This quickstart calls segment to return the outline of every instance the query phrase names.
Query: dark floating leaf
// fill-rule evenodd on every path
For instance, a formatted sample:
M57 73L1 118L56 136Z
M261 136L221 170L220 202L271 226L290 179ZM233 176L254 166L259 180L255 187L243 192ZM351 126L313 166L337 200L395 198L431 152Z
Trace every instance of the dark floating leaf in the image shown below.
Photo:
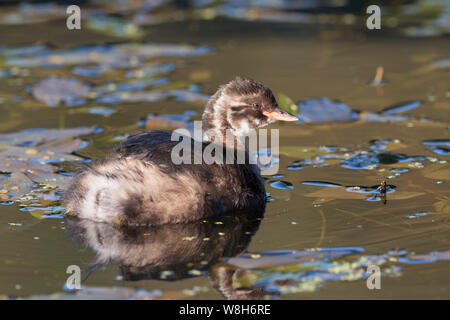
M291 166L288 166L287 169L290 170L301 170L305 168L305 166L302 166L295 165Z
M421 105L421 101L416 101L388 108L379 113L363 112L358 113L353 111L345 104L331 100L327 98L316 98L314 99L308 99L299 104L300 112L298 115L301 121L309 123L317 123L338 122L359 120L373 122L400 122L412 118L411 116L397 114L414 109Z
M366 153L362 154L358 154L346 160L342 161L342 167L350 169L359 169L372 170L376 168L377 168L378 159L372 155L370 155Z
M312 181L302 181L302 184L305 185L317 186L326 187L340 187L343 185L328 182Z
M400 122L409 119L413 119L413 117L406 115L398 115L400 113L415 109L421 105L421 101L415 101L388 108L378 113L368 112L365 111L361 112L352 111L348 106L340 102L332 101L327 98L315 98L313 99L308 99L299 104L300 110L299 114L297 115L302 122L311 123L317 123L340 122L359 120L373 122Z
M387 152L382 152L378 153L370 151L371 152L366 152L357 154L350 158L342 161L342 165L340 166L350 169L359 169L372 170L377 168L379 164L391 164L409 162L420 162L429 159L429 157L421 156L407 156L402 154L398 154Z
M277 189L284 189L282 190L289 189L294 189L293 185L289 182L285 181L278 180L280 181L275 181L271 183L270 184L271 187Z
M430 149L436 153L436 154L443 155L447 156L450 155L450 150L449 148L433 146L434 147L430 147Z
M450 147L450 140L441 139L437 139L435 140L426 140L422 142L424 145L435 146L445 146Z
M438 139L434 140L427 140L422 142L424 145L431 146L428 148L437 154L446 156L450 155L450 149L445 147L450 147L450 140L441 139Z
M388 152L381 152L376 155L377 158L379 163L384 164L392 164L397 163L403 161L408 158L407 156L400 154L395 154Z
M327 98L316 98L314 99L308 99L303 102L299 104L300 110L298 116L303 122L314 123L336 122L343 121L352 121L356 119L355 113L346 105L342 103L332 101Z

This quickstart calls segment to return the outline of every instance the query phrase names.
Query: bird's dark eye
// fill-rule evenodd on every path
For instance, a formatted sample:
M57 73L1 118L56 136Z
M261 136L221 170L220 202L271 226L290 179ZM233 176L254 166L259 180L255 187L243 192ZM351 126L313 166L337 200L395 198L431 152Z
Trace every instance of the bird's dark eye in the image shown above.
M252 106L259 108L260 106L260 104L258 103L253 103Z

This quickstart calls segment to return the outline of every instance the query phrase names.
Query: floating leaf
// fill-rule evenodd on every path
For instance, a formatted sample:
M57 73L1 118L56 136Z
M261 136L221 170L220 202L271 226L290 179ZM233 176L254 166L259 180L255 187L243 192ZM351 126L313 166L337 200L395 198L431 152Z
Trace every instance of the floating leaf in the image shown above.
M302 184L305 185L317 186L328 187L341 187L341 185L339 184L332 183L328 182L312 181L302 181Z
M41 129L27 130L16 133L0 134L0 180L3 184L6 191L0 200L6 201L15 200L30 192L32 186L32 182L49 186L61 188L65 188L71 177L55 173L57 169L52 163L67 161L78 161L83 159L71 153L86 146L85 142L74 137L95 132L95 128L77 128L75 129ZM1 174L2 171L11 175Z
M404 104L403 104L396 106L387 108L381 111L381 114L386 115L395 115L403 112L412 110L419 107L421 104L421 102L419 101L416 101Z
M160 74L172 72L174 69L174 65L173 63L170 63L166 64L157 64L147 65L142 67L138 69L131 70L126 73L126 76L130 78L143 78L152 77Z
M439 68L443 68L450 67L450 58L445 58L447 59L435 60L430 63L430 64L432 67Z
M31 45L27 46L7 47L0 47L0 55L7 56L31 56L48 53L50 49L51 48L47 45Z
M314 99L308 99L303 102L299 104L300 110L299 117L302 121L310 123L322 123L331 122L352 121L356 119L354 112L346 105L340 102L336 102L332 101L327 98L318 98Z
M99 115L101 115L107 117L111 116L115 111L115 109L101 106L98 106L94 107L88 108L88 112L92 114Z
M270 184L270 185L272 188L284 190L288 189L289 190L294 189L293 185L290 182L286 181L275 181L271 183Z
M432 146L445 146L450 147L450 140L442 139L438 139L434 140L429 140L423 141L424 146L425 145Z
M130 92L126 91L124 92L107 94L95 100L97 103L106 104L115 104L129 102L127 103L146 102L153 102L167 99L169 96L169 92L159 91L148 91L142 92L144 91Z
M32 96L39 101L43 102L47 105L52 107L57 106L62 102L69 106L79 105L84 103L84 99L89 96L90 87L75 79L67 79L56 77L50 77L36 83L32 88Z
M0 142L8 145L23 146L34 146L38 144L42 144L58 140L63 140L67 138L78 137L78 136L87 135L95 132L96 128L78 127L80 128L60 129L30 129L24 130L14 133L0 134Z
M252 254L246 254L231 258L225 259L227 263L236 267L246 269L254 269L271 268L283 265L294 264L301 264L316 261L334 259L348 255L362 252L363 250L359 248L340 248L338 249L319 249L300 251L295 250L273 251L264 252L258 254L258 259L254 259Z
M52 67L66 65L75 65L98 64L105 65L114 68L136 67L139 63L139 59L146 59L160 57L185 57L205 55L211 53L211 49L205 46L195 46L183 44L167 44L145 43L128 43L124 44L87 46L64 50L42 50L38 51L34 54L30 54L22 47L9 48L8 55L4 54L5 64L9 66L28 67ZM9 52L17 52L17 54L10 54ZM129 57L135 57L134 59Z
M50 187L57 187L55 188L65 189L69 184L72 179L68 176L63 175L44 171L35 169L31 169L27 171L26 170L25 174L29 179L36 183L46 185Z
M227 296L238 298L261 298L269 296L277 296L286 294L317 291L326 281L356 281L370 277L368 267L374 265L380 268L381 276L396 277L401 275L401 269L399 264L423 264L450 260L450 251L434 252L427 254L410 254L405 251L398 250L394 253L375 255L361 255L363 250L359 248L331 248L329 249L316 249L301 251L292 250L259 253L260 259L251 259L248 254L242 256L226 259L227 265L216 264L213 268L213 279L217 285L219 281L224 279L218 275L227 273L233 275L233 286L231 290L224 291ZM359 254L354 258L348 257L344 259L342 258L353 254ZM252 296L251 293L260 295Z
M142 90L150 86L158 86L166 84L168 80L164 78L162 79L138 80L134 80L119 82L111 82L97 86L92 89L91 96L94 97L99 97L107 93L117 93L122 92L137 91Z
M183 90L180 89L176 90L171 90L169 91L169 95L175 97L177 100L190 102L191 101L206 101L211 97L208 95L206 95L188 90Z
M441 139L437 139L435 140L428 140L421 142L425 145L430 146L429 149L430 149L437 154L446 156L450 155L450 149L447 147L450 147L450 140Z
M146 119L145 124L145 128L148 130L162 129L163 130L174 130L180 128L188 128L188 123L190 119L188 116L180 115L155 115L149 114Z
M432 252L428 254L410 254L404 257L398 258L399 262L404 263L411 263L415 264L422 263L431 263L439 261L446 261L450 260L450 251L445 251L441 252Z
M385 115L376 113L368 112L362 112L358 114L358 119L363 121L374 122L401 122L412 118L412 117L405 115Z
M86 24L88 28L95 31L99 31L105 33L109 35L121 37L129 37L134 38L143 36L145 33L140 27L135 24L128 21L128 20L117 17L109 16L101 16L97 15L87 19Z
M30 192L33 184L31 180L21 172L14 172L9 176L0 175L0 186L2 186L0 192L1 200L6 201L12 201L17 199Z
M104 72L112 71L112 65L101 64L100 65L86 66L74 66L72 70L74 74L83 76L88 77L97 77L101 76Z
M280 107L284 110L292 114L297 114L299 110L298 106L287 96L281 93L280 93L278 97L278 102Z
M97 103L108 104L116 104L126 102L134 103L141 102L153 102L157 101L164 100L170 97L174 97L178 100L185 101L205 101L209 99L209 96L201 94L187 90L183 90L173 90L163 91L159 90L147 91L126 91L117 93L107 94L95 100Z
M36 4L24 3L20 3L16 8L10 9L4 13L0 13L0 24L13 24L11 25L38 23L66 17L66 7L62 5L58 5L53 3L44 3Z
M371 152L362 152L342 161L342 165L340 166L350 169L357 169L372 170L376 169L380 165L391 165L399 163L403 164L408 163L419 163L423 166L421 163L422 161L431 159L429 157L421 156L408 156L406 155L387 152Z

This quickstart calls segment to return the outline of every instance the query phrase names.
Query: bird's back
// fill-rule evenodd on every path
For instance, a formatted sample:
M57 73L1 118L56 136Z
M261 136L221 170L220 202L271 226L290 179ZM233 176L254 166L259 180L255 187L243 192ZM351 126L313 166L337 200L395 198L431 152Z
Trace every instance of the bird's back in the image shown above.
M190 139L191 163L175 164L172 158L172 150L180 141L171 141L172 132L156 130L132 135L117 148L114 155L108 159L96 160L81 170L67 191L65 197L67 211L79 217L99 221L112 222L116 221L123 224L142 224L151 225L192 221L237 211L244 211L265 206L265 190L257 166L250 164L222 164L218 163L206 164L201 154L210 143L201 141L201 148L196 148L194 140ZM200 157L201 163L195 164L196 153Z

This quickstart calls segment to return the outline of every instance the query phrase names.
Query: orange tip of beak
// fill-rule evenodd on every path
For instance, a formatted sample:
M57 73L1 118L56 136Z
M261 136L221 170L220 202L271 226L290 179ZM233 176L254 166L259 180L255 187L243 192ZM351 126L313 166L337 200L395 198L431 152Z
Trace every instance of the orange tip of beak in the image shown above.
M271 120L290 121L295 121L299 120L297 117L285 111L280 108L278 108L273 111L267 112L269 111L263 111L263 114Z

